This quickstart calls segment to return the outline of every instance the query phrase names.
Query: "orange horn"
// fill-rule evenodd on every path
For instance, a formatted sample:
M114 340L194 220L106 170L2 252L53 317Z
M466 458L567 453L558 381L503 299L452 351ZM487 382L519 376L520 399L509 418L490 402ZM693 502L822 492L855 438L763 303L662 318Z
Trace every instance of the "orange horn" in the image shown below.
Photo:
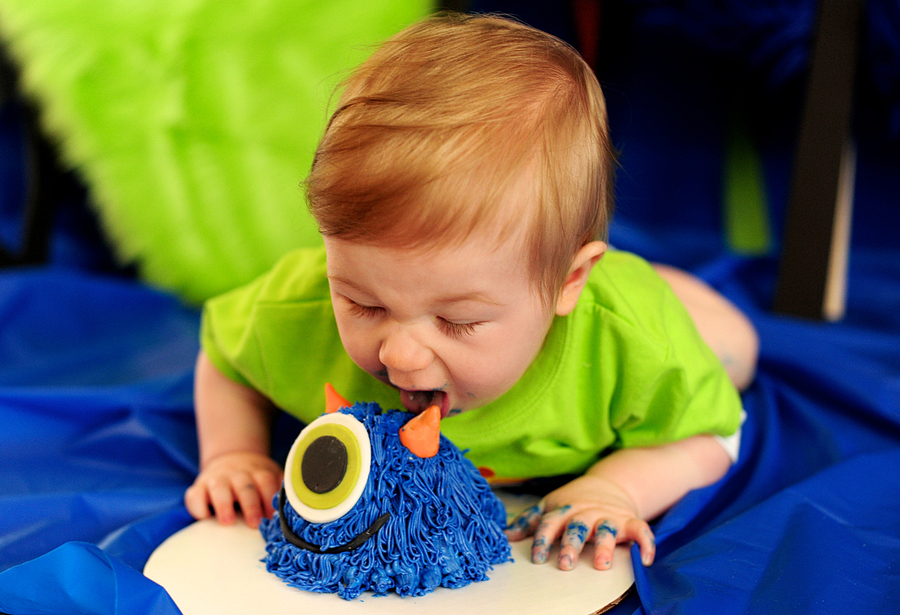
M421 458L429 458L435 456L439 450L440 440L440 423L441 415L439 406L433 405L420 414L412 418L400 429L399 434L401 443L414 454Z
M350 401L348 401L338 393L335 390L330 383L325 383L326 413L333 413L343 407L351 407Z

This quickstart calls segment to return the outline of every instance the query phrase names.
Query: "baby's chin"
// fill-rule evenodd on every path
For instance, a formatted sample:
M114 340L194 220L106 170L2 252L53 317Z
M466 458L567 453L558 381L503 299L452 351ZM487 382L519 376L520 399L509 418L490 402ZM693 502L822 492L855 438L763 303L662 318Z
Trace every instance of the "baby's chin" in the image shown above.
M447 416L452 417L478 410L491 403L503 396L503 392L493 395L489 394L484 396L470 394L463 400L451 398L451 406Z

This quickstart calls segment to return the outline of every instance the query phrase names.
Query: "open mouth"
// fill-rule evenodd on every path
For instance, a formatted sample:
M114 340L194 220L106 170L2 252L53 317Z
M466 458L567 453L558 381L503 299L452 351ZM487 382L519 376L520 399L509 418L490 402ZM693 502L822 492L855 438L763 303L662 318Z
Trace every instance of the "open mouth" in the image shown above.
M446 418L449 413L449 398L446 392L438 390L415 390L413 391L401 389L400 393L403 406L409 411L415 414L419 414L429 407L435 405L439 407L441 412L441 418Z

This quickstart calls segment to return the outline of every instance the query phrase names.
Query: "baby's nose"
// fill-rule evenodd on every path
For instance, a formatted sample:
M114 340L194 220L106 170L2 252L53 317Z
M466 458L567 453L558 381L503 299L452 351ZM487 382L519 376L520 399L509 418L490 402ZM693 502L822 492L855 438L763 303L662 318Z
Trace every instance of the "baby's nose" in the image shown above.
M406 372L420 371L429 366L433 358L433 354L429 348L418 341L414 335L403 327L398 327L385 336L379 351L379 358L381 363L390 370Z

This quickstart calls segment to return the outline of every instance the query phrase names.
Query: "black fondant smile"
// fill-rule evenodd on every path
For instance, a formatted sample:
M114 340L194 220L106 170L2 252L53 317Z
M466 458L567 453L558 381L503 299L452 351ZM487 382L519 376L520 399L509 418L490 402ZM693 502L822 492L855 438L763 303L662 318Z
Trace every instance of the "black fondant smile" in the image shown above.
M285 517L285 507L286 494L283 486L279 498L279 516L280 526L286 540L293 545L317 554L336 554L356 549L366 542L369 538L373 537L390 518L390 513L385 513L377 518L368 528L348 542L342 545L324 550L320 547L308 542L297 535L290 526Z

